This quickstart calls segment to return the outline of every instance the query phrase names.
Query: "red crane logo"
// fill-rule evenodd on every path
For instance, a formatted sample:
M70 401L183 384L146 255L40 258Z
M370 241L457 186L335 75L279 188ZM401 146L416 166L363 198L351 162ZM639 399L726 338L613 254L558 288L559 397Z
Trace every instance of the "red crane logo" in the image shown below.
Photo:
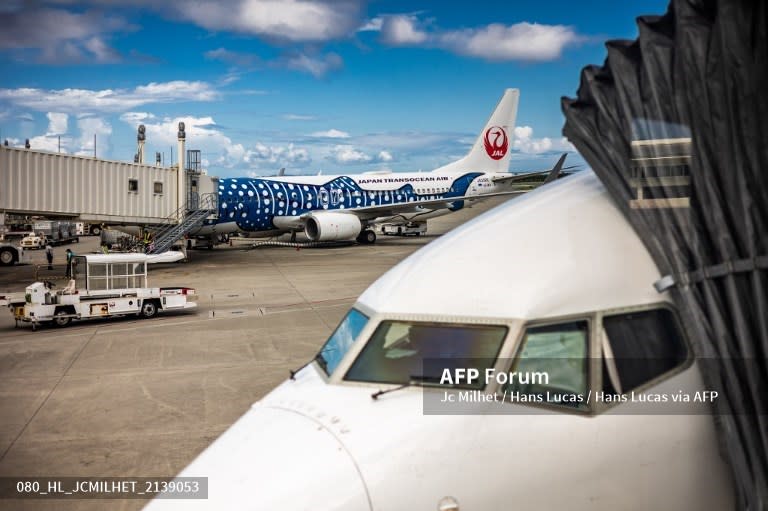
M508 138L506 132L502 127L494 126L486 130L484 138L484 145L487 153L493 160L500 160L506 155L508 148Z

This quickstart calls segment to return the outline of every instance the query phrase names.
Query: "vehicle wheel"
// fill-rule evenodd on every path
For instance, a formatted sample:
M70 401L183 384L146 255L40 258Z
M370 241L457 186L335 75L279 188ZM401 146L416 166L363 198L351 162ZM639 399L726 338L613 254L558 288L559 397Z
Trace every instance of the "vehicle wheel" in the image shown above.
M62 310L56 313L53 320L54 324L59 327L64 327L70 324L72 318L68 317L68 313Z
M367 244L371 244L375 243L376 239L376 235L374 231L372 230L367 230L363 233L362 238L364 243Z
M97 236L101 234L101 228L99 227L92 227L91 230L91 234Z
M13 250L6 248L1 250L0 251L0 264L4 266L9 266L13 264L15 260L15 254Z
M144 318L151 318L155 316L157 312L157 305L152 301L146 301L142 304L141 311L141 316Z
M397 232L398 235L402 235L402 227L398 227Z

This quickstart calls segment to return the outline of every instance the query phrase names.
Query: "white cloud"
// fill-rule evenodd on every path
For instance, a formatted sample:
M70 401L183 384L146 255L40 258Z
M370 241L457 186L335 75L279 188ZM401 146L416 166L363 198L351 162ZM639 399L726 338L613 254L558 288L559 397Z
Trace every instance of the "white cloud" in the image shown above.
M576 34L572 27L561 25L546 25L535 23L522 22L512 25L492 24L482 28L447 32L438 35L437 43L439 46L459 54L499 61L514 60L547 61L559 58L567 45L579 42L582 38Z
M120 60L120 54L114 49L107 45L101 37L96 36L87 40L83 43L83 47L89 51L95 58L99 62L107 63L112 62L116 62Z
M147 120L154 119L156 115L146 112L126 112L121 115L119 119L129 124L133 124L137 126L142 122Z
M316 116L298 114L288 113L282 116L283 119L291 121L308 121L317 120Z
M193 2L175 0L168 5L175 14L209 30L237 32L279 40L319 42L346 37L359 25L360 2L352 0L323 1L319 0L200 0ZM163 9L168 7L157 7Z
M370 162L373 158L350 145L337 145L332 150L331 158L338 163L342 164Z
M42 135L33 136L29 138L31 148L35 150L49 151L54 152L60 151L65 153L68 152L72 142L70 137L66 136L68 129L68 115L62 113L50 112L46 114L49 121L46 133ZM24 146L23 142L19 145Z
M536 23L522 22L510 25L496 23L481 27L457 30L427 30L426 25L413 15L402 14L383 17L381 29L381 40L386 44L397 46L419 46L439 48L461 55L480 58L493 61L547 61L559 58L566 47L581 42L584 38L577 34L572 27L561 25L548 25Z
M285 146L271 146L261 143L256 143L253 149L246 151L244 159L246 162L253 163L258 165L262 163L281 164L291 164L301 166L310 162L311 159L307 150L303 148L298 148L291 142Z
M92 116L81 116L77 122L78 128L80 129L81 135L78 141L79 147L74 154L85 155L94 155L94 134L96 137L96 156L101 157L106 154L109 154L111 150L110 137L112 133L112 127L104 118Z
M170 146L175 148L177 143L177 128L179 121L184 122L188 146L201 150L204 155L211 155L204 158L205 165L212 165L220 170L212 169L211 173L221 175L220 169L256 169L273 171L282 166L303 167L312 161L309 151L293 144L267 143L258 142L250 146L235 142L221 131L213 118L209 116L197 117L188 116L184 117L166 118L152 123L154 116L143 112L129 112L121 116L121 120L135 127L140 123L145 123L147 142L152 152L152 147L166 148Z
M554 139L547 137L537 138L533 137L533 128L529 126L519 126L514 128L514 140L512 145L513 149L526 154L537 154L554 151L575 151L574 147L564 136L558 139Z
M299 53L287 56L277 61L273 64L278 67L285 67L290 69L309 73L318 78L323 76L330 71L341 68L343 64L341 57L337 54L332 52L319 56L313 56L303 53Z
M207 82L178 80L159 83L154 82L131 89L106 89L102 90L72 89L49 90L32 88L0 89L0 100L5 100L17 105L41 111L56 111L79 112L83 111L118 112L153 103L165 103L187 101L211 101L217 99L219 95Z
M375 157L352 145L345 144L343 145L337 145L331 148L329 159L342 165L360 163L383 162L389 162L393 160L392 154L388 151L384 150L380 150Z
M259 57L253 54L231 51L221 47L214 50L211 50L204 53L205 58L212 60L218 60L233 65L244 67L249 67L260 61Z
M59 152L59 140L58 136L54 136L40 135L41 136L36 136L29 139L31 149L36 150L54 152ZM67 153L67 141L66 139L62 141L61 152ZM23 145L23 143L19 145Z
M314 132L309 135L313 137L326 138L348 138L350 137L349 133L335 129L328 129L330 130Z
M191 81L176 80L167 82L152 82L146 85L138 86L133 90L135 95L149 100L155 102L167 102L181 100L210 101L218 97L218 93L211 88L210 84L200 81Z
M415 16L407 15L386 16L381 23L381 38L386 44L397 45L417 45L425 42L428 37L427 33L417 28L418 20Z
M146 132L147 155L161 147L163 151L169 147L176 147L177 142L178 123L184 121L188 144L205 153L212 153L216 155L216 164L229 167L242 163L245 151L242 144L237 144L215 127L216 123L211 116L197 117L188 116L172 118L167 117L157 121L152 113L140 112L128 112L120 116L121 120L135 129L140 123L145 125Z
M367 20L363 25L358 28L358 32L369 31L381 31L384 19L381 17L374 17L374 18Z
M3 29L0 33L0 49L25 50L37 51L39 60L54 64L61 64L72 62L106 63L120 60L120 54L105 42L104 35L117 31L130 30L134 28L119 17L108 15L99 10L79 13L53 8L40 8L31 2L17 11L4 14Z
M68 127L68 115L64 113L48 112L47 117L49 120L48 135L59 135L67 133Z

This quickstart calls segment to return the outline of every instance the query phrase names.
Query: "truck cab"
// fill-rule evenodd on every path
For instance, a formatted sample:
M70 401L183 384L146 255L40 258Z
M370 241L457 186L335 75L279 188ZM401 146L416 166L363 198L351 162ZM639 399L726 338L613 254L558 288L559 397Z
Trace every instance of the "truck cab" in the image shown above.
M22 238L20 245L24 248L29 249L40 249L45 247L47 241L47 237L44 233L30 232Z

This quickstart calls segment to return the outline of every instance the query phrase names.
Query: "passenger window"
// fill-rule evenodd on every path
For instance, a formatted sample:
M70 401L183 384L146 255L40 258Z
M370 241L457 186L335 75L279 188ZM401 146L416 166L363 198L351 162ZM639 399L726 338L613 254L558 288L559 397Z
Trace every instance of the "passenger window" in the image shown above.
M129 179L128 182L128 191L131 192L138 192L138 180L136 179Z
M629 313L604 316L603 325L605 334L604 351L603 390L616 393L627 393L664 374L685 363L688 358L688 350L672 312L665 308L651 310L637 311ZM616 367L612 375L607 366Z
M154 192L154 194L162 194L163 192L163 183L161 182L154 182L153 186Z
M526 330L520 351L512 370L517 379L506 384L502 390L535 397L526 401L566 406L572 408L587 409L588 405L586 398L589 379L588 364L588 321L573 321L551 325L530 327Z

